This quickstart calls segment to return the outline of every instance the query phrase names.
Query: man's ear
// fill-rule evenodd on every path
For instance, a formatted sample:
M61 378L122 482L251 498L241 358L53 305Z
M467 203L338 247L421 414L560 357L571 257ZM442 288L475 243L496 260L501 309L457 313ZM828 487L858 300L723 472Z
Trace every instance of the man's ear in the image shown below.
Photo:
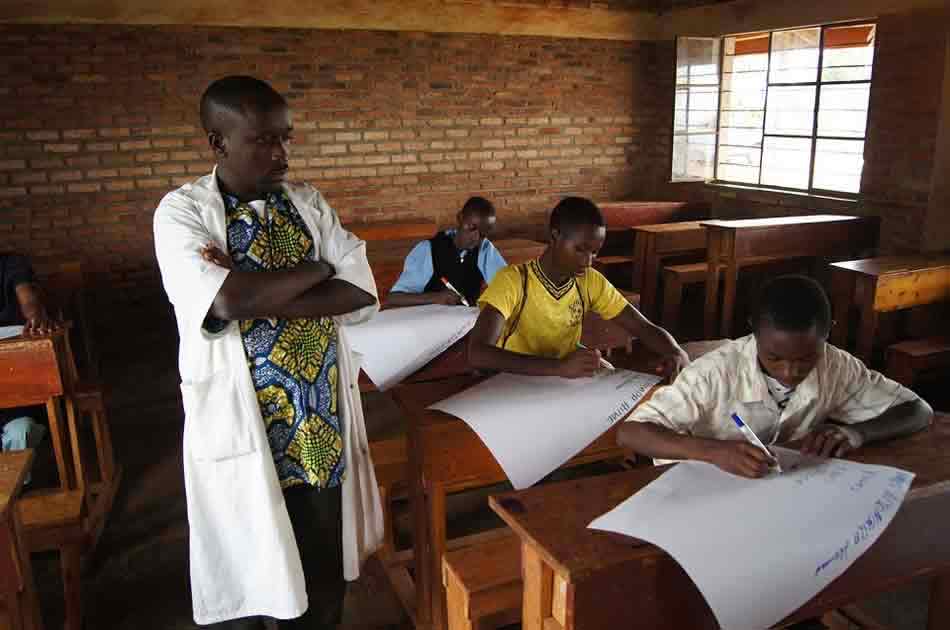
M550 228L549 232L550 238L550 242L553 243L559 240L561 236L560 230L556 228Z
M227 155L226 142L223 135L216 131L208 132L208 141L209 145L216 157L224 157Z

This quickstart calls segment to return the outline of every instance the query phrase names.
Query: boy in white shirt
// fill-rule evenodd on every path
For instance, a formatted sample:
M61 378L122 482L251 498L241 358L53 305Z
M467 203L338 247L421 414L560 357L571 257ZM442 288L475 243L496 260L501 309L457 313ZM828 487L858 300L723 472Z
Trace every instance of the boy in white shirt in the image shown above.
M829 300L816 280L801 276L785 276L774 279L764 289L752 320L753 334L733 341L691 363L674 381L637 409L619 431L619 444L657 460L705 460L731 473L752 478L765 475L772 458L743 438L731 416L736 413L766 445L803 439L801 451L826 457L843 455L867 442L885 440L919 431L929 425L934 413L929 405L910 390L864 365L860 360L826 342L832 324Z

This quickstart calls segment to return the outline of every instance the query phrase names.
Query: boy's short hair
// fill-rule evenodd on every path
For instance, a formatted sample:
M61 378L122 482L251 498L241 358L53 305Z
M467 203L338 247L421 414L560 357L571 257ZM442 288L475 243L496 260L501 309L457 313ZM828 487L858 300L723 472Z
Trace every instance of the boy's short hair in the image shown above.
M200 115L203 128L207 132L218 131L220 111L228 111L245 116L249 111L266 112L280 106L287 106L287 100L268 83L254 77L242 75L235 75L221 78L211 83L203 94L200 103Z
M466 201L461 210L462 217L475 216L479 218L486 218L495 215L495 207L488 199L478 196L473 196Z
M559 202L551 212L549 226L551 230L557 230L562 234L573 233L577 228L591 226L598 227L605 226L606 222L600 209L593 201L582 197L566 197Z
M754 331L758 332L764 323L778 330L796 332L804 332L814 328L822 336L827 335L830 330L832 320L830 303L822 286L812 278L800 275L783 275L770 280L761 290L751 321Z

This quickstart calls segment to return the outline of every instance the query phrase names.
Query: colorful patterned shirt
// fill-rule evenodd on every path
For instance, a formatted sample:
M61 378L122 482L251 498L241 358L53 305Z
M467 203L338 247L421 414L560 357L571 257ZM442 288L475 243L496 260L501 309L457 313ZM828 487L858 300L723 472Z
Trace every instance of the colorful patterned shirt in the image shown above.
M342 457L342 430L338 409L337 328L331 317L313 319L255 319L239 321L243 343L279 479L283 488L305 484L323 489L341 484L344 474L344 461ZM271 194L263 201L240 203L235 197L224 195L227 217L228 250L236 269L243 271L266 271L292 268L305 261L313 259L314 245L312 234L285 193Z

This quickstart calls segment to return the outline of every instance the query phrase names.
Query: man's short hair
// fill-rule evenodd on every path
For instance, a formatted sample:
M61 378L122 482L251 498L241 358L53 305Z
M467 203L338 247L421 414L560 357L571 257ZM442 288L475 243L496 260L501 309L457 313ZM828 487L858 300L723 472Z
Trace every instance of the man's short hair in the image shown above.
M752 326L757 333L764 324L778 330L794 332L805 332L813 328L821 335L827 335L830 330L832 320L830 303L822 286L812 278L800 275L784 275L770 280L762 289L753 313Z
M221 120L220 112L227 111L244 116L250 111L267 112L279 106L287 106L286 100L269 83L250 76L237 75L221 78L211 83L205 91L200 102L200 115L202 125L206 133L223 130L218 128Z
M551 230L557 230L562 234L569 234L581 227L599 227L607 225L602 213L596 204L590 200L582 197L568 197L561 200L551 212L549 226Z
M482 219L495 215L495 207L488 199L478 196L473 196L466 201L461 210L462 217L469 217L473 216Z

